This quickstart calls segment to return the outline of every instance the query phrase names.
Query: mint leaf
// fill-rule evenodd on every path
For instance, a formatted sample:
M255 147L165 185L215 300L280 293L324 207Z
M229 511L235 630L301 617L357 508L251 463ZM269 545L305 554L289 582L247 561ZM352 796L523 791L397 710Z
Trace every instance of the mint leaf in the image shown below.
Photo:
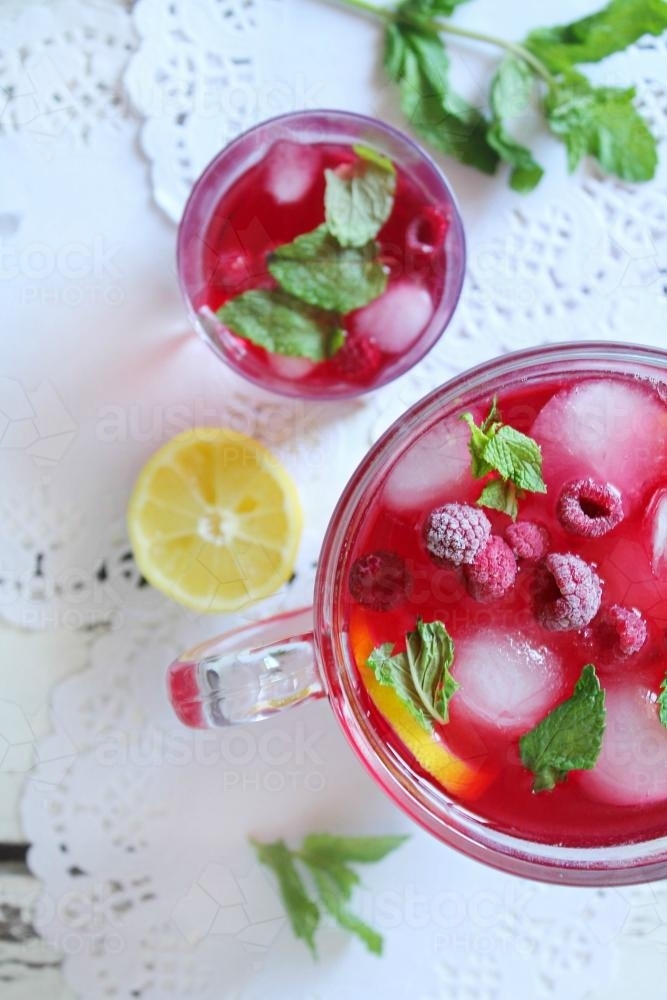
M418 696L414 688L407 658L405 654L392 655L394 647L394 643L385 643L373 650L367 661L368 667L373 670L376 678L382 685L392 687L400 700L415 719L426 731L432 732L432 723L420 704Z
M422 17L427 19L436 16L450 16L455 10L459 6L463 3L469 2L469 0L405 0L399 6L398 10L399 14L407 16Z
M359 166L345 167L341 170L325 170L325 219L327 228L343 247L363 247L376 236L392 212L396 185L396 172L366 157L359 161Z
M268 866L276 875L280 895L295 935L305 941L314 956L316 955L314 936L320 920L320 911L309 895L296 863L302 864L310 875L322 906L342 928L358 936L372 953L380 955L382 948L382 937L347 907L354 888L359 882L359 876L346 862L370 863L380 860L407 840L405 836L349 837L326 834L311 834L305 838L300 850L291 851L282 840L266 844L250 839L260 862Z
M533 791L552 790L557 783L564 781L571 770L588 770L593 768L599 756L606 719L604 691L600 687L594 665L588 663L583 669L572 696L554 709L532 730L520 738L519 744L522 763L535 775Z
M513 167L510 177L510 185L515 191L526 192L532 190L539 182L543 174L543 170L532 156L531 152L512 137L507 127L512 120L524 114L528 106L535 81L532 72L525 61L513 56L507 56L501 63L493 79L491 87L491 100L492 122L487 134L488 141L502 159Z
M491 472L498 472L502 480L495 479L486 484L477 502L478 505L500 510L515 519L518 512L518 502L524 491L546 493L546 487L542 475L542 458L540 446L531 438L502 422L496 397L494 397L488 414L481 425L477 425L472 414L468 412L459 417L468 424L471 434L468 445L471 456L471 472L474 478L482 478Z
M494 479L485 485L480 496L476 502L478 506L483 506L501 511L515 520L518 514L518 503L517 490L515 484L501 479Z
M443 724L449 721L449 703L459 686L449 671L454 659L454 644L444 625L438 621L426 624L419 618L415 631L406 634L406 652L392 656L393 646L390 642L373 650L367 662L380 684L392 687L401 701L425 730L432 731L432 719Z
M490 427L486 430L488 419L478 428L471 413L468 412L461 415L460 419L466 422L470 430L471 435L468 445L471 456L471 472L474 478L481 478L492 471L492 467L484 458L484 451L489 439L489 435L491 431Z
M390 159L371 147L360 144L355 144L352 148L355 153L360 157L378 166L393 175L397 173L394 165Z
M667 29L667 4L662 0L614 0L596 13L571 23L537 30L530 33L524 42L525 46L553 71L563 70L575 64L596 62L616 52L622 51L646 34L658 36Z
M272 843L262 843L250 840L257 853L258 860L272 870L277 878L280 895L294 934L298 938L304 940L312 954L316 954L314 935L319 923L320 915L317 906L309 897L304 883L295 866L292 853L281 839Z
M402 845L409 838L405 835L371 836L354 837L334 835L326 834L311 834L304 839L302 851L324 863L329 862L347 862L370 863L379 861Z
M656 140L634 105L635 90L606 87L593 87L587 79L579 73L569 72L566 76L556 81L549 90L545 99L544 108L551 131L566 143L569 170L573 171L585 154L596 158L604 171L629 181L647 181L655 175L657 160Z
M371 953L381 956L383 945L382 936L348 909L345 905L345 899L341 896L336 882L331 877L327 870L322 871L313 866L312 874L321 903L342 929L354 934L363 942Z
M505 479L510 480L520 489L532 492L546 493L546 486L542 477L542 458L540 446L531 438L509 426L503 424L489 439L483 450L483 459Z
M275 353L290 356L300 356L316 361L324 360L335 352L336 345L340 346L341 338L339 318L311 308L299 300L280 291L253 290L244 293L229 301L218 310L217 315L224 324L237 335Z
M667 674L660 685L660 693L657 700L659 713L659 718L662 725L667 729Z
M344 314L369 303L385 291L388 276L376 259L377 247L373 242L361 248L353 247L344 248L323 224L314 230L298 237L291 243L278 247L269 258L268 269L286 291L312 306Z
M487 123L482 114L454 92L449 82L449 60L443 43L436 32L427 29L392 23L386 29L384 66L390 78L399 84L402 110L417 133L439 150L490 175L495 171L498 156L487 141Z

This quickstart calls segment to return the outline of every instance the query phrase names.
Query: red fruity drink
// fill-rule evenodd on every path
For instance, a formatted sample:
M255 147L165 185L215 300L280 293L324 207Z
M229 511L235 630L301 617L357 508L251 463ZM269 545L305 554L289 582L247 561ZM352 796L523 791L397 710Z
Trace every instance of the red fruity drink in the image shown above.
M187 205L179 235L179 269L184 293L198 329L221 356L244 376L266 387L291 395L331 398L360 394L397 377L427 352L450 320L462 286L464 246L461 222L447 185L434 164L405 137L378 122L352 115L322 112L288 116L258 127L228 147L200 178Z
M393 458L359 524L339 570L343 620L357 664L360 688L371 723L421 782L429 783L497 832L564 847L594 847L667 835L667 708L661 699L667 668L667 409L664 384L617 373L593 376L572 374L497 389L482 392L458 411L421 426ZM452 642L447 698L442 682L428 689L428 650L413 639L412 680L406 640L419 622L441 622ZM531 490L512 481L529 482L531 450L522 435L538 449L542 478ZM511 476L505 464L508 453L516 465Z

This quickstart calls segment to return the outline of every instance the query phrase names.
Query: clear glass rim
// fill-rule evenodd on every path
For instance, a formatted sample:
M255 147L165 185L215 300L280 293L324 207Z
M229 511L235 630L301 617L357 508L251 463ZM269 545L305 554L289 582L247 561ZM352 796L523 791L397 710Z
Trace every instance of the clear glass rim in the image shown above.
M324 108L284 113L262 121L237 136L213 157L196 180L188 197L178 226L176 264L180 291L193 327L222 361L243 378L265 389L295 398L315 398L324 402L352 398L364 395L390 383L416 365L433 348L450 324L459 303L465 276L467 253L466 238L458 200L444 173L432 156L407 134L379 119L354 112ZM452 213L452 228L459 250L460 261L449 294L451 306L445 302L444 291L425 330L419 337L414 346L406 352L408 363L371 386L350 386L344 390L329 394L321 389L304 392L304 387L297 381L291 382L273 375L269 384L261 378L247 372L211 337L201 328L201 320L193 307L185 276L184 259L189 242L187 231L189 219L194 213L201 194L214 173L245 144L250 143L264 132L284 126L314 124L324 116L335 122L350 123L380 131L422 162L441 189Z
M588 342L537 347L496 358L453 378L414 405L376 442L351 478L333 513L322 550L315 587L315 637L329 695L337 719L367 770L401 808L437 838L468 855L504 871L542 881L575 885L617 885L638 883L667 876L667 837L596 847L566 847L534 841L497 831L430 785L415 781L406 764L375 734L358 699L354 681L356 667L351 660L344 635L339 631L337 616L336 567L349 543L349 528L355 512L390 454L407 442L417 427L456 401L458 396L480 390L489 382L511 374L514 379L527 377L531 371L552 374L560 367L580 361L601 373L608 364L667 370L667 351L621 343Z

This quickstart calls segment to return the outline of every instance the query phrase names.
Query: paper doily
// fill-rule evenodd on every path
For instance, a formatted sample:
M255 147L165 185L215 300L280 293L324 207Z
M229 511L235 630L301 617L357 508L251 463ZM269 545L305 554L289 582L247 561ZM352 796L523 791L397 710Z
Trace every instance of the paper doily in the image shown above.
M150 191L167 214L176 219L194 176L222 142L267 112L259 100L223 106L222 93L247 97L255 87L286 102L268 111L328 104L381 115L400 125L394 92L376 77L376 26L319 0L246 0L242 2L139 0L131 15L141 42L134 58L130 15L122 5L87 3L28 7L10 29L17 52L1 54L0 80L25 81L26 53L55 44L72 94L102 86L88 113L55 114L44 148L54 153L50 176L29 158L10 174L22 198L19 224L0 203L0 223L18 252L83 214L93 262L100 233L102 266L79 282L60 272L44 284L23 272L9 283L7 317L22 333L11 344L6 378L0 383L0 477L9 484L0 514L0 617L30 629L88 628L92 640L90 669L61 683L52 698L51 737L39 739L22 809L33 868L45 885L34 919L40 934L66 956L66 978L84 998L254 997L357 998L359 985L373 981L384 996L481 1000L597 995L621 952L652 940L652 969L661 968L667 914L660 886L595 892L530 885L472 864L414 830L411 845L369 874L359 902L387 937L387 954L380 964L327 928L319 968L290 936L272 889L246 845L247 834L293 838L315 828L374 832L405 828L405 822L359 768L323 702L255 728L193 736L175 725L165 701L162 676L168 661L184 647L233 623L190 616L146 587L133 565L122 520L134 475L151 452L185 423L228 423L265 441L288 465L299 482L308 525L295 580L271 601L247 610L245 619L308 601L321 537L340 490L371 442L416 399L452 375L503 351L564 339L619 338L662 346L667 316L667 186L664 167L656 184L633 188L588 172L566 177L561 147L544 136L538 157L548 170L544 183L527 199L452 162L442 162L459 197L468 235L469 270L461 307L445 337L417 369L367 399L336 406L279 399L250 387L220 365L188 332L173 270L174 229L150 203ZM658 135L667 136L667 66L664 40L649 40L599 70L615 81L638 79L641 101ZM23 96L0 120L4 141L35 149L32 122L51 117L53 89L30 116ZM151 164L151 188L133 147L133 122L118 82L122 74L133 106L144 120L141 142ZM582 14L587 4L573 0L530 13L543 24ZM507 33L519 37L533 26L519 3L507 5ZM481 29L489 10L482 2L461 7L461 18ZM477 71L479 57L452 47L455 65ZM350 70L341 75L329 53L345 51ZM70 288L94 292L92 299L67 303ZM114 36L86 28L91 16Z

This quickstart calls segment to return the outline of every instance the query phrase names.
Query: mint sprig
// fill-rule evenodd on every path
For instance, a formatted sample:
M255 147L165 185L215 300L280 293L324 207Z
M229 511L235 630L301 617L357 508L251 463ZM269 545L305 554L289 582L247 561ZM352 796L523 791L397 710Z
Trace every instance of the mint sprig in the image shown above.
M646 34L660 36L667 28L667 3L663 0L612 0L601 10L571 23L534 30L520 43L461 26L450 19L462 0L405 0L390 7L363 0L340 1L378 18L384 23L384 66L389 78L398 85L402 111L420 136L433 147L488 174L493 174L501 160L511 165L510 184L517 191L528 192L538 184L543 172L530 151L513 134L514 124L526 105L518 109L516 97L534 91L550 131L567 145L569 170L573 170L584 155L594 157L604 171L630 181L646 181L655 175L657 140L634 106L635 88L596 87L573 67L600 60L631 45ZM471 39L504 50L506 57L493 78L488 105L491 113L464 100L453 87L449 75L449 58L444 37ZM495 10L487 0L490 19Z
M348 904L360 879L356 871L350 867L351 863L373 863L381 860L404 843L408 838L404 836L349 837L326 834L313 834L306 837L298 850L290 850L282 839L268 844L251 839L259 861L270 869L276 877L281 898L295 936L305 942L314 957L317 955L315 937L321 918L321 908L325 910L341 928L357 936L373 954L381 955L383 943L382 936L351 911ZM309 874L317 897L313 899L299 866Z
M518 502L526 492L546 493L546 487L542 475L542 456L540 446L531 438L502 421L496 397L494 397L488 415L480 425L476 424L473 415L467 411L459 418L467 423L471 434L469 445L471 457L471 471L474 478L482 478L493 472L500 477L490 480L484 487L476 504L503 511L515 520L518 512Z
M378 249L373 240L362 246L343 246L325 224L276 249L269 259L268 269L285 291L312 306L342 314L364 306L382 294L387 284L387 274L377 259Z
M374 301L386 290L388 275L379 258L379 248L374 239L393 211L396 172L391 160L364 145L352 147L359 160L339 170L326 170L325 222L312 231L301 234L289 243L276 248L267 260L267 269L280 286L276 290L254 289L227 301L217 312L219 319L235 334L274 353L322 361L334 355L344 343L343 316Z
M392 688L402 703L425 730L432 731L434 721L441 724L447 723L449 719L449 702L459 687L450 670L454 660L454 642L441 621L426 623L419 619L415 630L406 634L406 652L393 655L394 643L386 643L372 650L367 662L379 683Z
M564 781L571 770L591 770L599 757L606 720L605 697L593 664L587 664L583 669L572 696L555 708L532 730L520 738L519 745L522 764L534 773L533 791L538 792L553 789L557 783Z

